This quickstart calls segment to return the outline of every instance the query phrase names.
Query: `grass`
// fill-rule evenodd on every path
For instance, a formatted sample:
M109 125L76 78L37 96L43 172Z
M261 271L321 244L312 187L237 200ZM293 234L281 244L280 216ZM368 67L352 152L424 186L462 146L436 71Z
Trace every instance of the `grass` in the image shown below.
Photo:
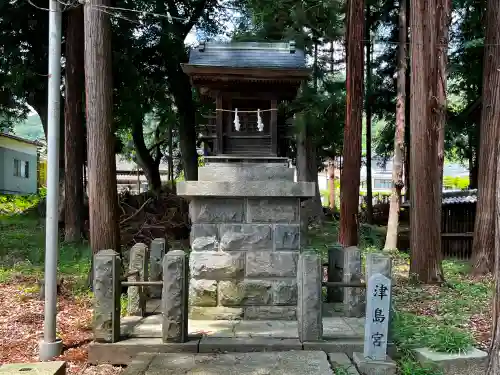
M5 214L0 215L0 283L8 282L17 278L43 279L44 263L45 234L43 221L37 218L35 214L23 213L36 204L39 198L35 196L24 197L18 196L0 196L0 212ZM83 292L87 290L85 284L90 268L90 249L88 244L78 244L64 243L61 238L60 243L58 269L60 275L71 284L75 291Z

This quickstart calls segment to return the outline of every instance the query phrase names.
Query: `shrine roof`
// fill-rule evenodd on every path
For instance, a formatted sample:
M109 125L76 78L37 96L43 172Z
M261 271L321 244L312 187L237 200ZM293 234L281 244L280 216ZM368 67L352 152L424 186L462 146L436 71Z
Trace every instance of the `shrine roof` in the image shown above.
M241 43L202 43L197 47L191 48L189 56L189 65L197 66L227 68L291 69L306 69L304 51L295 48L295 42L285 43L270 43L248 42Z

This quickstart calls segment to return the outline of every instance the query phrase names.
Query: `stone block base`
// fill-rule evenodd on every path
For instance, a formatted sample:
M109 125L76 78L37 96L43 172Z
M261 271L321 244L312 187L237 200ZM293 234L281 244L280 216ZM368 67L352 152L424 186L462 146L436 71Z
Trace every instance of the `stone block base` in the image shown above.
M434 352L427 348L414 349L415 356L420 363L424 365L430 365L442 371L444 375L482 375L486 373L488 354L480 350L474 348L466 353L454 354Z
M385 361L380 361L372 360L365 358L363 354L356 351L353 355L353 360L357 367L361 375L396 375L397 366L395 362L391 358L387 357Z
M270 352L277 351L302 350L302 345L298 339L289 339L267 338L258 337L254 338L235 338L203 337L199 344L199 352L202 353L239 352L243 353L248 352Z
M30 373L38 375L66 375L66 363L62 361L55 361L53 362L25 363L4 364L0 366L0 375L12 375L17 373L22 374L26 373L30 374Z

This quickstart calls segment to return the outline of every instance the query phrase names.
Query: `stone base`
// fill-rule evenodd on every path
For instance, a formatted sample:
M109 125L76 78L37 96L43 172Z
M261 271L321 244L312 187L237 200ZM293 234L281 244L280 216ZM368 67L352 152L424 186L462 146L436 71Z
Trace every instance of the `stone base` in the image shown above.
M163 343L161 338L130 338L125 340L110 344L108 343L93 343L89 346L88 353L88 363L94 364L129 365L136 356L140 353L198 353L199 339L193 338L189 341L185 343Z
M361 375L396 375L397 366L395 362L388 356L385 361L378 361L372 360L365 358L362 353L355 352L353 355L353 360L357 367Z
M420 363L424 365L430 365L441 370L446 375L482 375L486 373L488 357L487 353L477 349L472 349L466 353L456 354L440 353L432 351L427 348L414 349L415 356Z
M66 363L62 361L55 361L53 362L27 363L22 363L6 364L0 365L0 375L6 375L23 374L30 373L38 375L66 375Z
M250 338L235 338L213 337L203 337L199 344L199 353L210 353L233 352L247 353L250 352L266 352L279 351L302 350L302 345L298 339L285 339L260 337Z
M137 357L132 365L124 371L123 375L187 374L247 375L262 374L285 375L334 375L325 353L319 352L291 351L289 352L247 353L201 354L142 354Z

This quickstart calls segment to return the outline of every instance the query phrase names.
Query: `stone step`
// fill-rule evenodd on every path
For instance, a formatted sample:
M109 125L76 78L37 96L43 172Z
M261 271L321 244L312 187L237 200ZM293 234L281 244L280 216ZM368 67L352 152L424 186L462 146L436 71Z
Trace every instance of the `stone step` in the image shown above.
M132 363L122 375L152 375L159 374L172 375L191 374L210 375L214 374L221 375L252 375L256 374L283 375L324 375L345 374L345 370L351 375L359 375L346 356L338 353L327 354L323 352L295 351L282 352L203 354L142 354L137 356Z
M101 343L92 343L89 348L88 359L91 364L98 364L109 363L115 365L129 365L134 357L141 353L236 353L294 351L316 351L330 353L343 353L350 357L356 352L363 351L363 342L359 340L338 340L300 343L299 339L285 339L264 337L248 338L202 337L192 336L187 343L163 343L160 338L127 338L113 344Z

